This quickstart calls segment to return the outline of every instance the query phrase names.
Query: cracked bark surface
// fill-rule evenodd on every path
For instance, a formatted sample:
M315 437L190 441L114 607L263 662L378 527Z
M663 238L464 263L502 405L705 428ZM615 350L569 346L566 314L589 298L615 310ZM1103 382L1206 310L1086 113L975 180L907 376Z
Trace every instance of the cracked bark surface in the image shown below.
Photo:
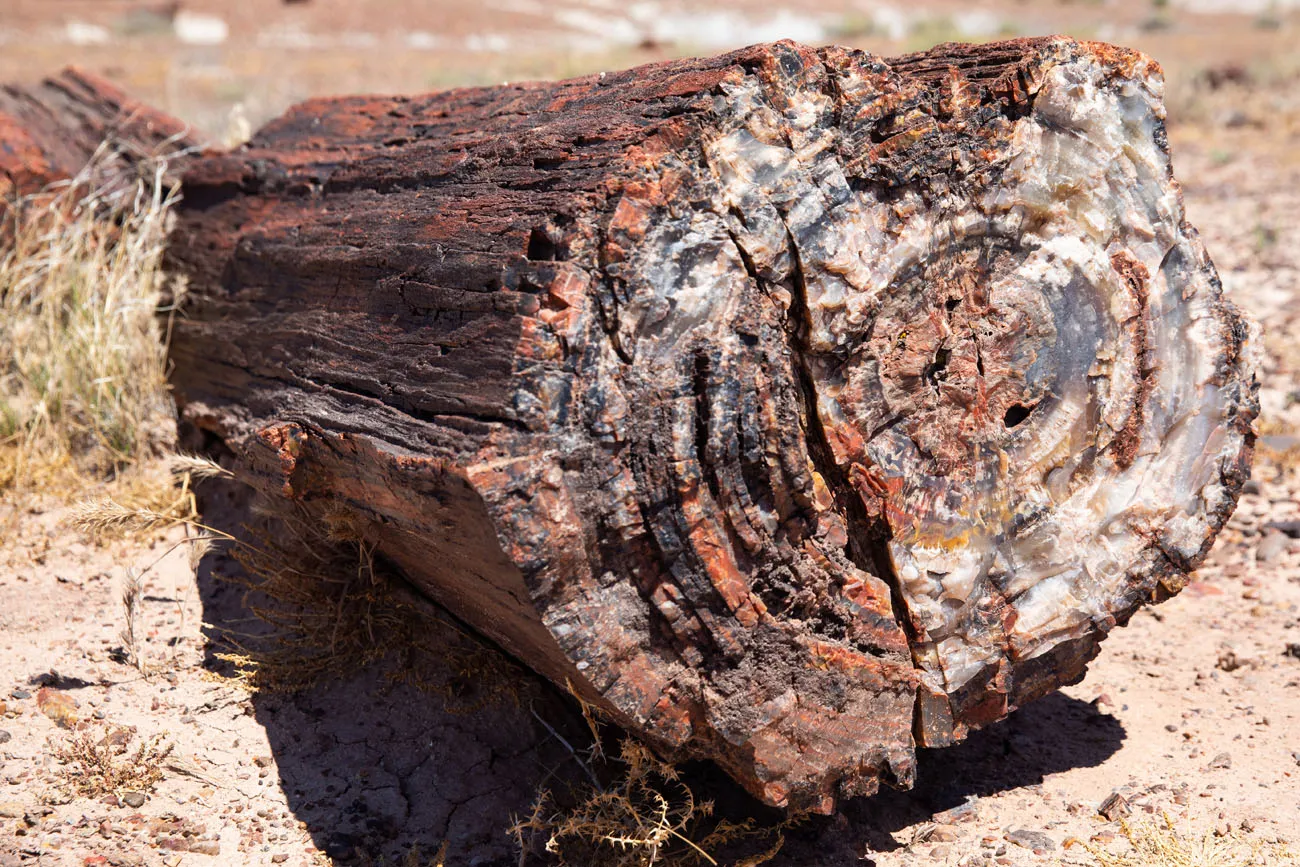
M549 679L576 689L668 755L714 759L767 804L829 812L838 798L914 782L916 747L946 744L1081 675L1105 634L1144 603L1178 591L1228 516L1248 472L1256 398L1248 332L1184 215L1164 140L1160 68L1141 53L1051 37L935 50L888 61L860 52L783 43L564 82L462 90L420 97L314 99L269 124L245 148L192 162L168 256L193 293L173 338L174 382L184 421L226 443L262 489L365 521L378 550L427 593Z

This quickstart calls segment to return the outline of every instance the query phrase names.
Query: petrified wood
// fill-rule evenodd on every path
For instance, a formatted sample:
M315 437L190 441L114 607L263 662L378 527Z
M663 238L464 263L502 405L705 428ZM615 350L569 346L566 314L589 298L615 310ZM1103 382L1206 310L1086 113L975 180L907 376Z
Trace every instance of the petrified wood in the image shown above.
M77 68L69 68L35 86L0 85L0 205L11 198L37 193L49 184L78 176L98 152L99 159L91 166L93 176L85 178L88 185L97 188L101 195L111 195L113 186L136 179L136 166L145 159L182 153L196 146L196 139L186 124L131 98L113 84Z
M913 782L917 745L943 745L1080 675L1101 639L1145 602L1178 592L1226 519L1248 471L1256 398L1247 331L1185 216L1165 142L1159 66L1137 52L1052 37L979 46L950 45L888 61L860 52L783 43L564 82L454 91L423 97L310 100L260 131L248 146L192 163L168 255L193 294L171 348L183 420L226 444L260 487L321 511L346 510L414 584L557 683L570 685L668 754L713 758L768 804L829 811L837 797Z

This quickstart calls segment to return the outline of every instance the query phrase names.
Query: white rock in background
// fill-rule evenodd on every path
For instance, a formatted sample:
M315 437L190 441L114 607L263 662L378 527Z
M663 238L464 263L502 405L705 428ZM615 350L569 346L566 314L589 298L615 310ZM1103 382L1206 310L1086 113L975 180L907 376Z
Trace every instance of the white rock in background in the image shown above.
M477 33L468 35L464 41L464 48L469 51L478 52L503 52L509 49L511 44L510 38L504 34L488 32L490 33Z
M107 44L111 41L111 34L106 28L92 23L76 20L69 20L66 24L64 30L64 37L69 43L78 46L100 45Z
M407 47L415 50L432 50L437 49L443 46L444 40L440 37L427 31L413 31L405 36L405 40Z
M229 27L223 19L215 16L181 10L175 15L172 25L175 36L182 43L192 45L219 45L224 43L229 35Z

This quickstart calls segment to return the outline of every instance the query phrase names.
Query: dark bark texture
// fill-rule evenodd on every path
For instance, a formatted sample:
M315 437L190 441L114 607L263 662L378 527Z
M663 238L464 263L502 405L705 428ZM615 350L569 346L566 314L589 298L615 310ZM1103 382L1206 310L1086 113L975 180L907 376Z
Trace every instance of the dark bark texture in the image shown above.
M1248 471L1255 403L1249 330L1222 294L1212 265L1184 216L1165 146L1160 68L1142 54L1054 37L977 46L947 45L889 62L862 52L781 43L569 81L453 91L419 97L318 99L297 106L234 152L210 154L190 164L168 262L192 292L171 348L182 420L225 444L258 487L321 511L346 511L409 581L556 683L569 686L670 756L712 758L768 804L828 812L838 798L914 782L916 746L946 744L1081 675L1105 634L1144 602L1178 591L1225 522Z

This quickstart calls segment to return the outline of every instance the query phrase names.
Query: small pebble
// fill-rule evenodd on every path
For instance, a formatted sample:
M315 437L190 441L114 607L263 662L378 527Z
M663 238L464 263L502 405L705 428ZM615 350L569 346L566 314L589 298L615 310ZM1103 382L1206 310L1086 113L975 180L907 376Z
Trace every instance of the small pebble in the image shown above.
M122 793L121 800L129 806L133 808L139 808L146 802L146 794L135 791L127 791Z
M1098 809L1099 814L1108 820L1112 821L1128 816L1131 812L1131 808L1126 798L1116 790L1104 800Z
M1265 534L1256 551L1256 559L1261 562L1271 562L1277 559L1287 551L1287 537L1282 533L1275 530L1270 530Z
M1006 838L1011 842L1036 852L1050 852L1055 850L1056 844L1052 838L1043 832L1024 829L1016 829L1007 833Z

